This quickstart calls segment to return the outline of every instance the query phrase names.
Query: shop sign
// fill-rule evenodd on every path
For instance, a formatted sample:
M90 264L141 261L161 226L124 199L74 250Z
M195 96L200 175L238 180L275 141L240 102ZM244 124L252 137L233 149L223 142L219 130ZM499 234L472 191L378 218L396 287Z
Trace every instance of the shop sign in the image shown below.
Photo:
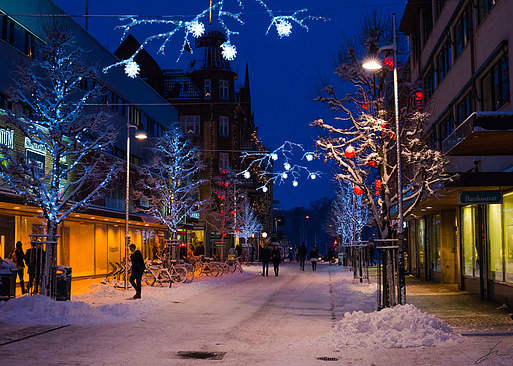
M44 144L40 144L34 143L27 137L25 137L25 149L36 154L46 156L46 149Z
M12 149L13 149L13 142L14 130L11 130L0 128L0 145L6 146L7 148Z
M502 202L502 195L501 191L466 191L464 192L459 192L459 204L497 204Z

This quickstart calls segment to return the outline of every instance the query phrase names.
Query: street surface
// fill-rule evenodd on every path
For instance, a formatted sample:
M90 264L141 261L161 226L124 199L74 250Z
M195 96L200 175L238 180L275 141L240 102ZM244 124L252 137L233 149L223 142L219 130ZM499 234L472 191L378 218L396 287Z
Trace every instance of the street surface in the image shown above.
M176 292L176 296L168 297L156 305L144 296L150 290L143 288L143 300L130 300L126 297L125 302L140 301L140 306L151 306L151 310L142 318L112 324L69 325L64 327L40 326L39 330L32 329L33 336L23 335L23 328L9 324L0 346L0 356L3 365L139 365L322 365L329 364L358 365L513 365L513 330L503 313L499 313L500 320L492 329L484 323L473 325L471 312L464 315L469 317L468 324L460 317L456 333L466 333L458 342L433 347L395 348L389 349L349 348L337 350L326 336L347 310L347 304L355 300L355 296L370 296L348 288L345 292L337 283L347 277L347 269L336 266L320 265L318 272L314 272L307 266L302 273L295 263L282 265L279 278L270 273L268 278L258 275L259 267L255 265L246 269L254 275L232 275L234 280L198 291L180 291L176 288L160 290ZM419 283L414 283L412 297L420 310L430 297ZM369 298L362 302L363 312L373 312L369 306L375 299ZM353 285L357 290L359 285L357 280Z

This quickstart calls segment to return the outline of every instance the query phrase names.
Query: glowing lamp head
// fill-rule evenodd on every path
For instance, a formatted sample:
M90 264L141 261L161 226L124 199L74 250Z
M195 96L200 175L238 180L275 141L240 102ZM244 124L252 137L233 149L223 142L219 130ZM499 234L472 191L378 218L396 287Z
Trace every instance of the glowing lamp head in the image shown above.
M381 69L382 67L382 66L379 60L375 58L371 58L367 60L362 64L362 67L367 70L373 71L377 71Z
M262 186L262 190L265 194L268 190L268 189L265 185L263 188Z
M146 131L142 130L137 130L135 133L135 138L138 139L142 140L147 139L147 135Z

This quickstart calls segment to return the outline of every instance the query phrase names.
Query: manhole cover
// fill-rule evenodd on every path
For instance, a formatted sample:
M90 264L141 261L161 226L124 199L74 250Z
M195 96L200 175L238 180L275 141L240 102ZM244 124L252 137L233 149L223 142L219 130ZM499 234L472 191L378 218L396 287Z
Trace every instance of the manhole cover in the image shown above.
M176 354L181 358L186 359L195 359L216 360L222 360L226 352L214 352L192 351L180 351Z
M333 357L323 356L324 357L319 357L316 359L323 361L338 361L338 358L337 357Z

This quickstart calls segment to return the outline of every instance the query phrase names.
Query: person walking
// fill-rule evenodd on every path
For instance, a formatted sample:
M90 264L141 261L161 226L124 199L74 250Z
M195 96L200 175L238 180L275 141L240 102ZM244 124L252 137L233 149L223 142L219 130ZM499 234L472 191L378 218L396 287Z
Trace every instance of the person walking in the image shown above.
M131 253L132 253L130 257L132 265L131 270L130 282L136 291L136 294L132 297L135 299L141 299L141 281L145 268L144 260L142 255L140 251L136 249L136 244L130 244L129 248Z
M316 271L318 258L318 250L316 245L315 245L310 253L309 258L311 262L312 267L312 271Z
M46 253L43 249L41 244L35 241L31 241L31 248L28 249L26 253L26 261L28 268L28 273L29 277L27 289L31 294L39 294L39 289L40 281L42 277L42 271L44 267L46 259Z
M271 258L272 264L273 262L275 276L278 276L279 270L279 266L281 262L282 258L281 257L281 253L278 247L278 244L275 243L271 253Z
M305 260L306 258L307 253L307 249L304 243L305 242L303 242L298 249L297 254L297 255L299 262L301 272L302 271L304 271Z
M10 258L10 259L16 264L17 274L19 278L22 294L25 294L26 292L24 284L24 274L25 264L27 260L22 248L22 243L21 241L17 241L15 245L15 250L11 253Z
M265 245L260 248L260 256L263 268L262 276L268 276L269 263L271 258L271 255L268 247L264 244Z

